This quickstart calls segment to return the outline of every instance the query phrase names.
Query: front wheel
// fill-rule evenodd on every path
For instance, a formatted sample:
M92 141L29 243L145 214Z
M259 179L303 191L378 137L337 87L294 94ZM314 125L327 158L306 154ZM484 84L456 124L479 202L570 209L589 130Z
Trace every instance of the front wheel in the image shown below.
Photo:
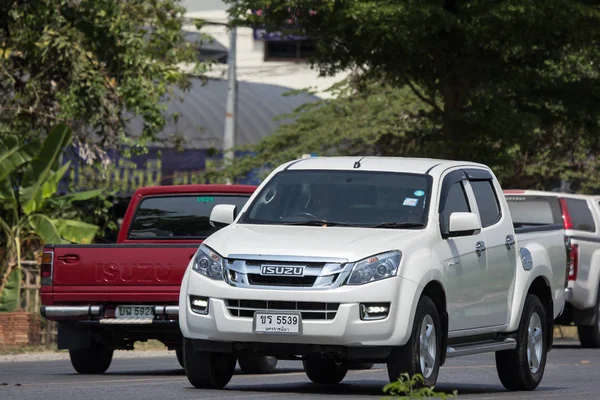
M237 360L232 354L216 353L201 351L194 351L192 340L188 339L184 339L183 352L184 367L186 375L190 383L196 388L213 389L221 389L227 385L233 376Z
M504 387L510 390L533 390L540 384L545 368L547 349L546 313L543 305L537 295L529 294L526 299L517 334L517 347L512 350L497 351L495 355L498 375Z
M183 354L183 350L182 348L178 348L177 350L176 348L176 354L177 360L181 367L184 368Z
M344 378L348 371L348 367L347 363L333 361L335 360L316 358L303 359L303 364L305 372L310 380L315 383L324 384L339 384Z
M441 341L443 333L441 327L441 323L437 308L431 299L427 296L422 296L419 300L415 314L415 318L410 339L404 346L400 347L394 348L388 360L387 366L390 383L398 380L403 373L408 373L410 377L418 373L423 376L424 386L431 387L435 385L439 372L441 356Z
M69 352L71 363L76 372L83 374L103 374L110 366L113 356L114 351L107 349L104 345L96 344L92 347L83 349L70 349Z
M266 356L251 353L249 354L240 354L238 357L238 362L242 371L247 374L268 374L274 372L276 368L278 361L276 357Z

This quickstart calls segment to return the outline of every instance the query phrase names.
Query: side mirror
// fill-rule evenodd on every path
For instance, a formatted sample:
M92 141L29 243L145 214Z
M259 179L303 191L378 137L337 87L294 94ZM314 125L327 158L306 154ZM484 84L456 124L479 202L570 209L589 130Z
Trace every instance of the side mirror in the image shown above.
M467 212L455 212L450 215L449 222L449 236L453 237L456 236L467 236L476 234L481 231L481 223L479 217L475 213Z
M237 206L233 205L225 204L220 204L213 207L209 218L210 224L214 227L220 227L228 225L232 223L235 219L237 215Z

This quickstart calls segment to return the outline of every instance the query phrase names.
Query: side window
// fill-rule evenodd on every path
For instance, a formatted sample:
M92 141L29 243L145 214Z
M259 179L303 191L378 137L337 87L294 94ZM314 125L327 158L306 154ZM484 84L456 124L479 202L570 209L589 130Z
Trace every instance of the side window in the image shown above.
M440 216L441 230L443 234L448 233L449 221L450 215L454 212L469 212L471 211L462 182L455 182L450 188L444 202Z
M590 232L595 232L596 228L594 222L592 214L589 208L586 200L575 199L569 198L562 198L566 203L570 215L574 230L578 230Z
M471 186L474 192L480 215L481 222L483 228L493 225L499 221L501 217L499 203L491 181L487 180L483 180L481 181L471 181Z

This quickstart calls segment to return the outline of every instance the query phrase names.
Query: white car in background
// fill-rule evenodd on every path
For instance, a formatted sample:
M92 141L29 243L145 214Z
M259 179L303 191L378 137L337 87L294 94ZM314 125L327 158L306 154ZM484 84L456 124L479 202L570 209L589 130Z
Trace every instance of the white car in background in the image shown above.
M522 229L532 228L537 229L555 224L563 226L572 246L565 311L555 323L562 325L577 325L579 337L582 346L588 348L600 348L600 197L554 192L515 190L506 190L505 193L514 223Z

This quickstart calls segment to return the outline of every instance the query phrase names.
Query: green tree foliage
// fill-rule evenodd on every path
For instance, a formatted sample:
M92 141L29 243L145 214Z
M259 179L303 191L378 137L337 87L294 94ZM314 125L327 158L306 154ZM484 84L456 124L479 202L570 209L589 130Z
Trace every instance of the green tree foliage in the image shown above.
M0 311L12 311L18 306L21 280L21 265L24 243L35 239L47 244L74 243L90 243L98 230L98 226L61 216L57 216L47 212L49 207L57 202L56 195L59 183L69 168L69 163L56 169L61 152L64 147L70 144L73 132L64 124L59 124L48 135L42 144L33 142L22 145L15 136L9 136L0 141L0 241L4 250L0 262ZM60 197L61 202L73 202L91 199L101 194L102 190L77 193Z
M13 134L35 138L46 135L57 122L66 122L72 127L77 141L90 142L90 132L96 133L98 148L120 144L132 144L143 145L154 138L165 124L164 101L173 86L189 88L188 72L202 76L208 64L198 62L197 45L185 41L182 32L184 9L178 0L13 0L0 2L0 134ZM143 132L136 133L135 139L125 129L128 118L140 115L144 121Z
M467 159L484 162L497 169L505 185L548 185L558 178L581 178L591 191L589 171L597 171L599 148L600 81L598 71L600 52L596 42L600 34L600 2L587 0L512 1L450 0L441 1L387 0L294 0L229 0L237 23L263 27L268 30L306 35L317 40L318 50L314 63L324 75L344 70L357 70L366 83L346 97L320 104L323 109L309 111L295 123L282 129L253 150L274 152L263 157L270 159L284 158L273 145L276 141L293 143L292 135L307 144L319 137L306 127L309 120L321 135L329 127L337 133L330 150L348 154L348 148L336 145L347 135L352 143L354 135L369 135L356 148L358 153L434 156L440 158ZM377 131L397 131L377 148L370 145ZM408 129L406 119L389 119L390 115L400 115L412 115ZM349 105L355 106L353 115L344 111ZM305 151L295 152L293 158L312 149L308 144ZM218 175L237 173L230 168ZM397 102L404 93L405 106ZM364 133L370 124L375 133ZM253 15L247 10L262 10ZM251 161L245 158L237 166Z

